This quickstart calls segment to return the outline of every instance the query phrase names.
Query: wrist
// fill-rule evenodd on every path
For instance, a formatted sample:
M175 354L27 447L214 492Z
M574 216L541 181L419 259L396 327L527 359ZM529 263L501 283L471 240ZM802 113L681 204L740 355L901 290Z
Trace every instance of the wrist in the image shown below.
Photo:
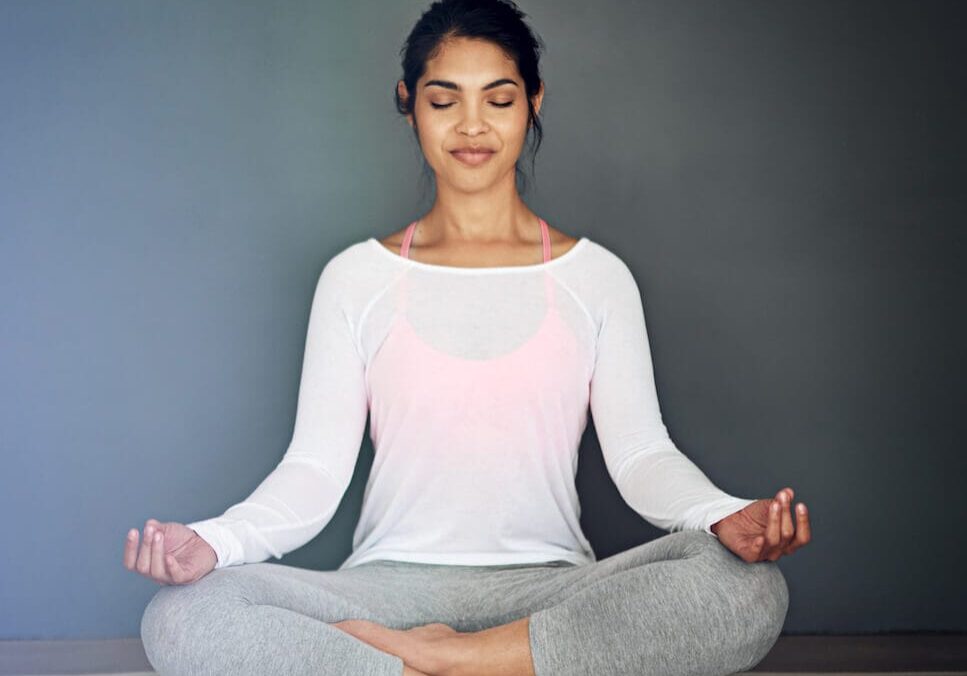
M191 528L195 538L201 543L203 543L203 549L209 554L210 558L214 561L214 565L217 567L219 560L218 553L213 544L203 537L198 531L193 528Z

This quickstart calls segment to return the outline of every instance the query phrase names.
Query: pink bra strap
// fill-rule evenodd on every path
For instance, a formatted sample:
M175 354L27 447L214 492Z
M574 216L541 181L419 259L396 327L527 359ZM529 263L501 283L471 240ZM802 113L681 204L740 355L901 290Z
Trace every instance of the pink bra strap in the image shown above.
M541 228L543 248L543 260L545 263L551 260L551 249L549 233L547 224L543 219L539 217L540 224Z
M543 260L545 263L551 260L551 246L548 225L544 219L539 217L539 221L541 229L543 253ZM409 258L409 250L411 242L413 238L417 221L413 221L406 229L401 247L401 251L400 255L404 258Z
M405 231L403 242L401 246L401 256L404 258L409 258L409 248L414 234L417 221L413 221L407 228L406 233Z

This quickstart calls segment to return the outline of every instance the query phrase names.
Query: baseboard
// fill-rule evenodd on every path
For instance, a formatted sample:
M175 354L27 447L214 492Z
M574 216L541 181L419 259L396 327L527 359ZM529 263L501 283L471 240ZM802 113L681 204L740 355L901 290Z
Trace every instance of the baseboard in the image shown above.
M967 634L950 634L805 635L781 636L766 658L749 673L755 676L793 676L852 674L888 674L892 676L950 676L967 674ZM139 637L97 640L46 640L0 641L0 676L58 676L72 674L127 676L148 676L154 673L146 657Z
M126 674L143 672L154 673L147 659L140 638L121 638L94 640L42 640L0 641L0 676L12 676L70 674Z
M832 635L799 635L781 636L771 651L751 673L768 672L786 673L809 672L826 673L845 672L849 673L892 672L951 672L957 674L967 674L967 633L895 633L890 634Z

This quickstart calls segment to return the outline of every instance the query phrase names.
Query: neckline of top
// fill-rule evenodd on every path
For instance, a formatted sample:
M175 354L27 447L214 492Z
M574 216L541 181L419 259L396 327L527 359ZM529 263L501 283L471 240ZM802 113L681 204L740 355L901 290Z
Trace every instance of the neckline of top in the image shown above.
M409 267L427 270L460 274L502 274L543 270L561 263L572 257L579 250L585 247L589 240L583 235L572 247L559 256L548 261L534 264L507 266L489 266L477 267L455 266L427 263L404 257L387 249L377 238L371 237L366 240L387 256L400 262Z

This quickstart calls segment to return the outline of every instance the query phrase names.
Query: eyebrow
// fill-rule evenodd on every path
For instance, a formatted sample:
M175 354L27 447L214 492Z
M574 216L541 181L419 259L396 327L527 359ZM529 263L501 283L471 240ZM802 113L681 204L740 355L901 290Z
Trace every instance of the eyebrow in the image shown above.
M424 84L424 88L434 85L457 91L461 91L461 87L457 83L446 80L433 79L428 81ZM487 90L506 84L511 84L517 86L517 84L514 80L507 78L500 78L483 86L481 90Z

